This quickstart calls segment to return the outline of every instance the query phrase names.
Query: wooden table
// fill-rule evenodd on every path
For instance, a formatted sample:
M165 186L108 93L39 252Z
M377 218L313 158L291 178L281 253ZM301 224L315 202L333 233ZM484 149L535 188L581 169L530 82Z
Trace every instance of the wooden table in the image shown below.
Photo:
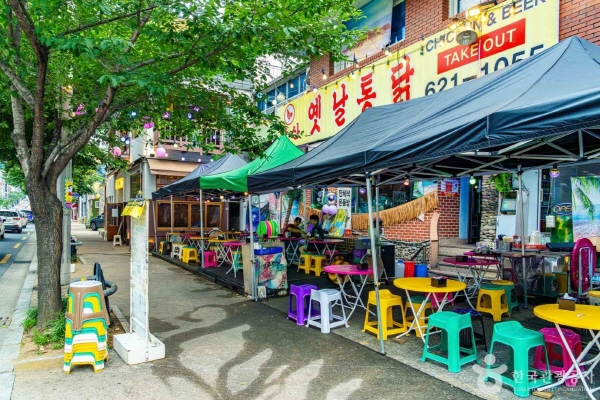
M536 389L539 391L547 390L562 384L568 379L577 378L581 381L590 399L594 399L593 393L600 390L600 385L594 388L590 388L585 378L591 377L595 368L600 360L600 352L591 359L587 361L582 361L593 347L600 349L600 306L584 305L576 304L575 311L560 310L557 304L547 304L534 307L533 311L537 317L553 323L558 331L564 346L573 364L558 382ZM569 347L562 331L561 326L583 329L589 330L592 339L582 351L579 357L575 357L572 351ZM586 366L584 372L579 366Z
M404 290L406 294L409 305L413 311L414 317L410 327L407 331L397 336L399 338L408 334L412 331L418 329L421 333L421 338L425 343L425 336L419 320L427 302L429 301L433 293L444 293L444 297L439 304L438 312L442 311L445 304L446 304L449 293L454 293L466 290L466 283L448 279L446 287L436 287L431 285L431 278L411 277L406 278L398 278L393 281L394 286ZM419 309L415 311L410 294L411 290L413 292L426 293L426 296Z

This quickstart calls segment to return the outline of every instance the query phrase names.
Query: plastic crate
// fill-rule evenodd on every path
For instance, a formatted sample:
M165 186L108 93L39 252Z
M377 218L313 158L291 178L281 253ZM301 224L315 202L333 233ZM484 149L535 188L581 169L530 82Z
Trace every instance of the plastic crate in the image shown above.
M268 248L258 249L254 251L255 255L268 255L272 254L283 253L283 249L280 247L270 247Z

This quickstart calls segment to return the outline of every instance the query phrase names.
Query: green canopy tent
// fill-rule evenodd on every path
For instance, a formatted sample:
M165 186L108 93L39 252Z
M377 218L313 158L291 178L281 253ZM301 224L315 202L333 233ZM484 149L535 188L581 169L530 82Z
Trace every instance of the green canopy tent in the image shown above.
M202 190L214 190L238 192L247 194L248 198L248 202L250 241L250 245L252 257L252 264L254 261L254 246L252 221L251 212L251 195L248 191L248 176L261 173L284 164L304 154L304 152L299 149L285 136L282 136L267 149L262 157L258 158L247 164L236 169L221 173L203 176L200 180L200 188L202 194ZM252 279L252 298L256 300L256 289L255 278L253 274Z

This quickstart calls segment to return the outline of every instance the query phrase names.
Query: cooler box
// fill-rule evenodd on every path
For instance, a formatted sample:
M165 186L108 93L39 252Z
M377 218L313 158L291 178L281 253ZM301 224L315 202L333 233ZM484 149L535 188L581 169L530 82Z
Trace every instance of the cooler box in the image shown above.
M280 247L272 247L268 248L258 249L254 251L255 255L268 255L272 254L283 253L283 249Z

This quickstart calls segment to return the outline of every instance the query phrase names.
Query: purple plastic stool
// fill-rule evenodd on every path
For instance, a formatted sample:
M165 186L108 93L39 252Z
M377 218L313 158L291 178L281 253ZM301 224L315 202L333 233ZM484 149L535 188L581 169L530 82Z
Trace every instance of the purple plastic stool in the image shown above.
M307 320L306 310L308 309L308 303L311 294L311 290L320 290L315 285L306 284L302 285L290 285L290 291L288 313L288 319L295 319L298 325L304 325ZM320 315L320 310L311 309L311 316L316 316ZM296 306L294 310L292 296L296 297Z

